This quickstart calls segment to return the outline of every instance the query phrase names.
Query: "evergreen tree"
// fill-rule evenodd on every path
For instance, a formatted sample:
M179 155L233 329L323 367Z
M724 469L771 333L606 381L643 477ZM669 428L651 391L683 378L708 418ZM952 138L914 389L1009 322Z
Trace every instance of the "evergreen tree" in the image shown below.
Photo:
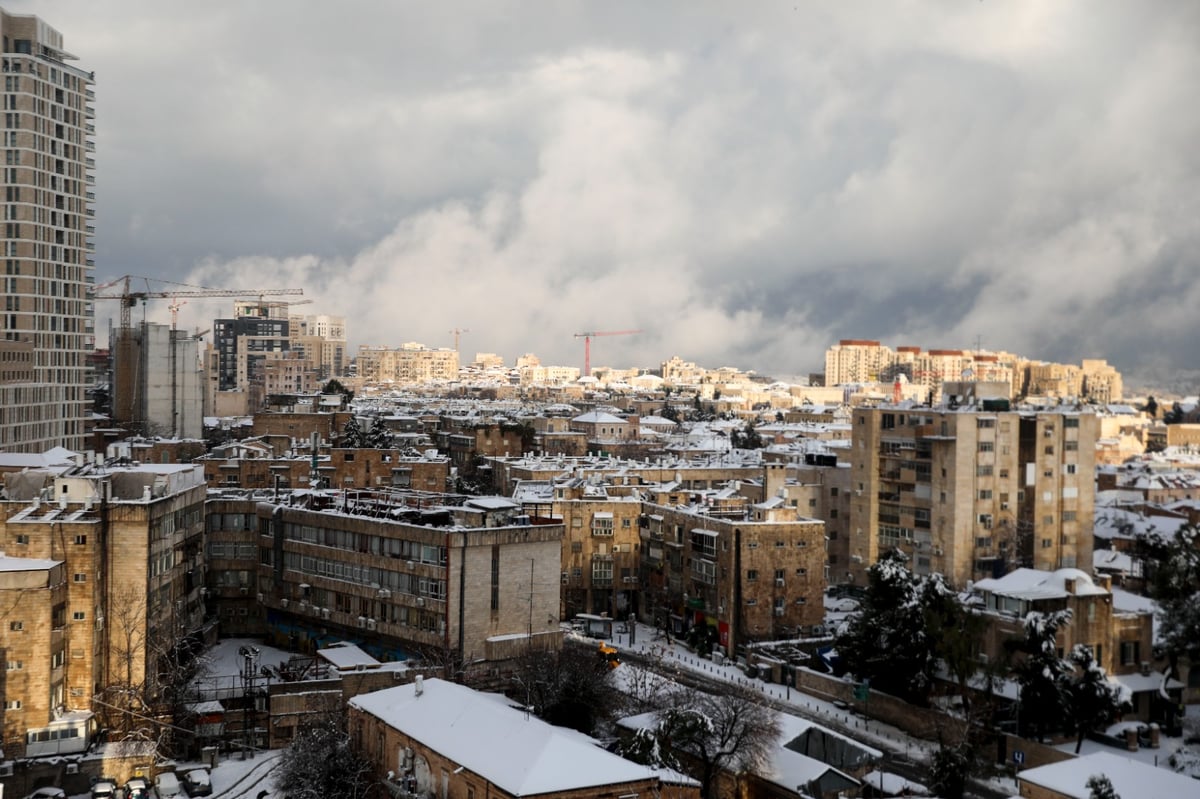
M1089 799L1122 799L1113 787L1108 777L1102 774L1098 775L1090 775L1085 785L1089 790Z
M1021 720L1035 731L1037 739L1041 740L1047 730L1055 728L1066 713L1065 692L1073 664L1058 655L1057 642L1057 630L1071 622L1071 610L1065 610L1047 614L1032 612L1027 615L1024 626L1024 637L1011 643L1012 648L1026 655L1018 663L1014 671L1020 690L1019 708Z
M840 657L859 679L869 680L873 688L924 705L932 686L933 648L926 634L918 581L906 566L906 556L895 549L880 559L868 572L869 583L858 614L851 622L845 634L837 638L836 647Z
M1185 525L1174 535L1166 535L1154 530L1138 539L1137 550L1148 576L1148 592L1158 602L1160 626L1158 635L1166 651L1171 675L1178 675L1178 664L1181 657L1200 658L1200 526Z
M363 448L367 446L367 441L364 433L361 428L356 417L352 415L343 428L341 440L339 443L342 448Z
M373 422L367 436L367 446L374 449L390 449L393 444L393 436L381 417L376 417Z
M1078 675L1070 684L1067 694L1067 719L1075 726L1077 733L1076 755L1080 752L1082 743L1088 732L1112 723L1128 703L1120 686L1110 681L1104 669L1095 661L1091 648L1083 645L1076 645L1069 658L1078 670Z
M345 405L348 406L354 397L354 392L348 389L339 381L335 379L330 379L322 389L322 394L330 395L333 394L339 394L343 396Z

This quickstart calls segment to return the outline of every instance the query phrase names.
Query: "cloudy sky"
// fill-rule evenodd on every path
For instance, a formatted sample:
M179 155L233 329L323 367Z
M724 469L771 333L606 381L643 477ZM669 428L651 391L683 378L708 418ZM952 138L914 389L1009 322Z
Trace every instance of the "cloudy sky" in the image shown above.
M97 80L97 282L126 273L217 287L301 287L314 302L303 310L347 315L351 344L452 346L451 328L465 328L463 352L538 353L544 362L579 364L579 331L641 329L640 335L595 340L593 364L654 366L669 356L790 376L820 369L823 349L840 338L877 338L891 344L1002 349L1053 360L1106 358L1128 372L1200 368L1200 112L1200 4L1189 2L950 0L939 2L506 2L49 0L2 0L10 12L40 14ZM221 309L192 301L180 321L203 326ZM161 300L147 313L166 322Z

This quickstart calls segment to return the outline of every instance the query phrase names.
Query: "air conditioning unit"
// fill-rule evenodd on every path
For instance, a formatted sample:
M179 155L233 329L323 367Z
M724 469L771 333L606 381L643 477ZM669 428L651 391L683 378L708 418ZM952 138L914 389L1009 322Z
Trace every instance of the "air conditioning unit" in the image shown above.
M776 587L780 587L780 588L784 587L785 583L785 582L783 578L776 578L775 583Z
M377 626L377 622L376 619L370 618L367 621L367 630L375 630Z
M774 611L774 615L777 617L782 617L784 614L784 609L782 608L775 608Z
M317 616L321 614L322 609L318 606L314 604L311 608L312 615Z
M308 607L307 601L302 599L299 603L298 608L300 612L306 611Z
M856 497L861 497L863 493L861 489L856 489L855 488L854 493Z
M425 604L425 598L423 597L418 597L417 600L417 605L422 608Z
M248 595L249 591L248 586L240 586L239 590L240 594L244 596Z
M398 682L402 682L406 676L404 671L400 670L393 670L393 675L394 681Z
M936 547L932 549L932 554L939 557L944 555L944 550L940 547Z
M4 763L0 763L0 777L9 777L13 776L13 762L6 762Z
M323 608L321 611L322 618L329 619L332 611L328 608Z
M257 602L262 603L264 602L265 598L264 599L264 595L262 592L258 592L256 596L256 598Z
M78 774L79 767L79 763L67 763L65 767L65 774Z
M285 598L281 598L280 603L281 607L286 609L288 607L289 603L289 599Z
M622 549L620 544L614 544L612 548L612 553L617 554L621 553Z
M1151 663L1144 661L1140 663L1140 671L1143 676L1149 676L1151 672Z
M378 590L378 595L380 599L390 599L391 595L390 589L382 588Z
M367 620L365 616L357 616L357 627L362 628L366 626L366 622Z

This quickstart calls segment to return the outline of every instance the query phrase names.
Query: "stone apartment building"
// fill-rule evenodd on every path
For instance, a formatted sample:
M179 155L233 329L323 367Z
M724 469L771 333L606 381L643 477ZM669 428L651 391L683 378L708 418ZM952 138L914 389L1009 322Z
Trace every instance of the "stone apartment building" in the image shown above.
M140 701L151 705L161 698L160 664L176 655L175 648L204 636L204 483L198 466L165 464L110 468L91 463L62 471L34 471L5 475L5 500L0 503L0 544L7 566L6 589L19 597L0 625L0 644L10 665L4 684L3 750L9 757L70 751L94 731L95 717L104 718L106 726L120 727L125 686L132 686Z
M1097 422L1093 413L1066 409L1042 411L1009 411L1007 401L984 401L981 405L925 407L905 405L855 409L851 452L850 573L861 584L867 568L884 552L896 547L907 554L917 574L940 572L960 587L970 580L998 576L1022 565L1044 570L1090 565L1092 556L1093 478Z
M430 349L419 343L406 343L397 349L363 345L359 348L356 361L358 378L363 385L388 383L398 385L422 384L437 381L452 381L457 379L459 368L459 353L452 349Z
M440 659L455 657L474 668L490 669L532 647L559 647L559 567L563 528L556 524L532 525L506 504L494 513L446 505L446 500L401 492L361 491L335 496L308 496L305 506L241 498L213 499L210 508L210 587L224 609L222 613L250 630L256 618L261 631L289 649L317 648L332 640L350 640L380 659L398 659L417 653Z
M699 624L712 628L715 640L729 654L750 641L795 637L823 621L825 547L823 522L801 516L795 509L768 503L753 507L748 518L716 518L695 507L645 505L638 527L642 540L641 567L644 577L643 621L671 625L676 635Z
M334 448L319 451L316 461L316 472L324 488L343 488L393 487L439 493L449 490L450 460L437 454L405 455L398 449ZM310 487L313 470L313 459L307 447L293 451L264 442L250 440L216 447L210 454L196 457L193 462L203 467L206 483L213 488L237 488L279 490Z
M1046 614L1064 610L1071 610L1071 622L1059 629L1056 645L1067 656L1078 643L1089 647L1098 664L1130 693L1132 707L1125 718L1159 722L1178 705L1183 684L1173 680L1164 682L1152 651L1153 613L1152 609L1126 610L1116 607L1109 577L1093 579L1081 569L1065 568L1052 571L1018 569L999 578L982 580L974 584L972 591L978 609L989 621L981 648L981 661L993 661L1005 657L1005 641L1024 637L1024 619L1031 611ZM1174 697L1172 702L1159 702L1160 688Z

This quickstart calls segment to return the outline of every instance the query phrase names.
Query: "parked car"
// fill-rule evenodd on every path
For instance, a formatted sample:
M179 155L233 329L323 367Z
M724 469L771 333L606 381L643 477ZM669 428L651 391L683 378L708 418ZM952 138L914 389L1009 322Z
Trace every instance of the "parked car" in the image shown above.
M116 799L117 791L117 787L115 781L102 778L92 785L90 795L92 799Z
M66 795L63 789L56 787L49 786L36 789L34 792L27 795L26 799L66 799Z
M136 777L127 781L125 785L125 799L152 799L150 789L147 781L144 778Z
M184 774L183 779L184 784L189 796L194 797L211 795L212 791L211 776L208 768L197 768L189 771Z
M156 776L155 781L156 791L159 799L188 799L188 796L176 774L173 772L162 772Z

